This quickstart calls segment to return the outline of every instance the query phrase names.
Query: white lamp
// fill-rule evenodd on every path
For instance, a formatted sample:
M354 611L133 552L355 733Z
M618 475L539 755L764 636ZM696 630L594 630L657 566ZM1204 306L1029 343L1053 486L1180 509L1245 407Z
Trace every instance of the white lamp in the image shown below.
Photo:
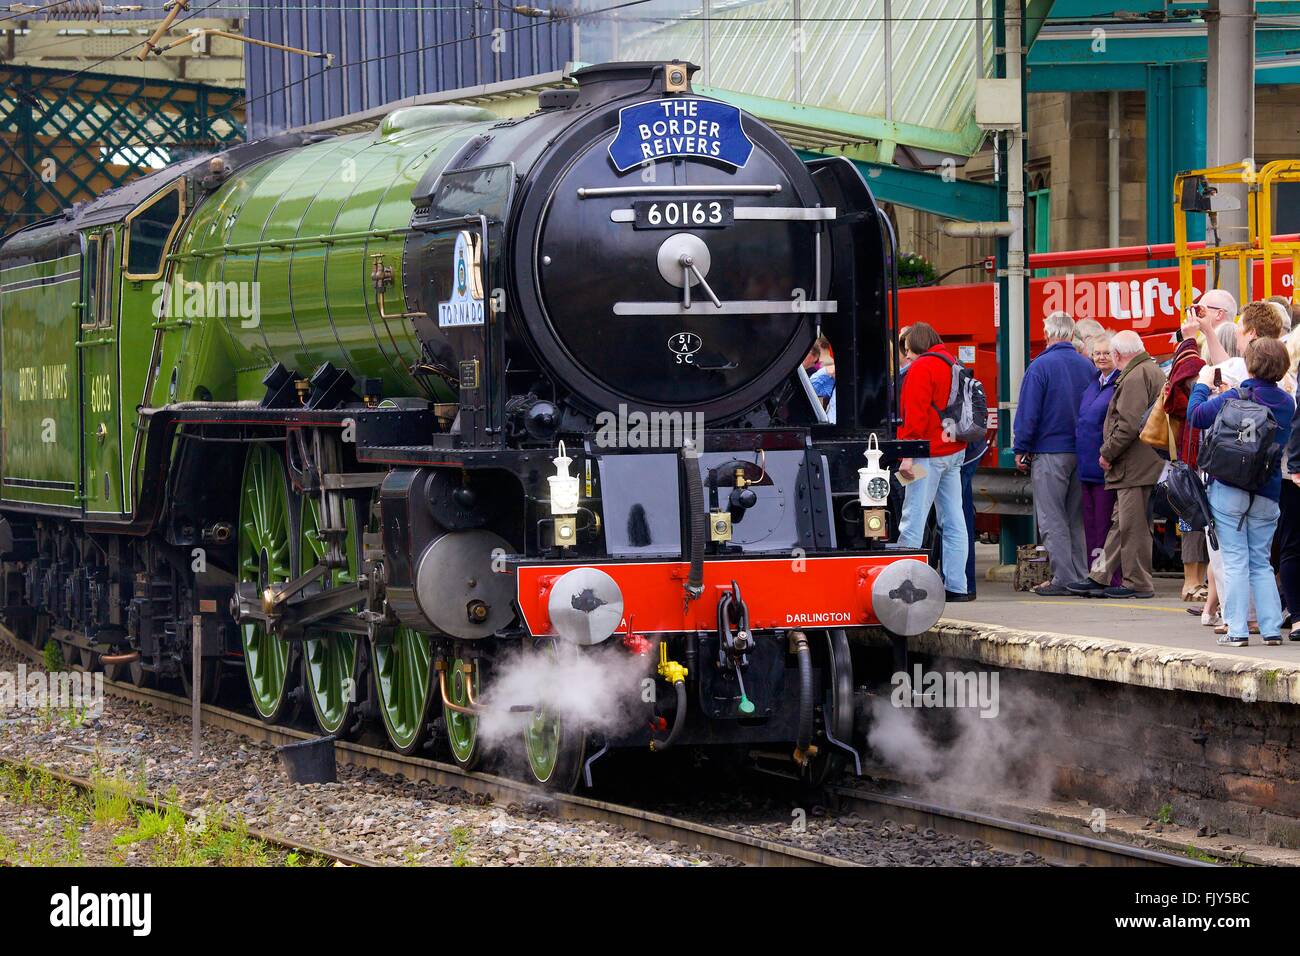
M858 470L859 480L859 503L863 509L881 507L888 502L890 469L881 466L882 451L879 447L877 435L871 434L864 456L867 460L867 465Z
M552 516L573 515L577 513L579 501L579 478L568 473L572 460L566 453L564 442L560 441L558 447L558 455L553 459L557 473L548 478L551 496L550 507Z
M548 477L551 498L550 507L553 523L553 541L555 546L563 548L573 547L576 543L576 516L579 505L579 477L568 474L572 459L567 456L564 442L560 441L558 445L558 455L553 459L557 474Z

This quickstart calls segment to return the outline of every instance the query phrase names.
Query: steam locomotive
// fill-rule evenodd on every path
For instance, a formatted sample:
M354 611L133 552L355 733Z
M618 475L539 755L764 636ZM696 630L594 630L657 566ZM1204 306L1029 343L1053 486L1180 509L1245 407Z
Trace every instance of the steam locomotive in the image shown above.
M342 135L295 131L179 163L10 235L0 247L4 451L0 493L4 620L18 634L142 686L165 682L210 699L246 681L249 702L268 723L310 713L323 732L347 737L378 726L400 752L433 748L469 769L485 758L485 703L508 660L594 655L630 660L645 680L621 726L596 729L566 717L562 686L544 699L504 701L522 722L515 746L536 783L571 789L609 748L770 747L810 774L855 756L850 630L876 627L904 637L931 628L943 609L943 586L921 553L887 548L889 462L927 450L891 437L894 291L891 235L856 167L841 158L803 162L772 128L728 104L692 93L689 63L616 63L577 70L569 87L542 92L536 112L507 120L473 107L398 107L371 131ZM801 361L820 334L838 355L830 410L814 394Z

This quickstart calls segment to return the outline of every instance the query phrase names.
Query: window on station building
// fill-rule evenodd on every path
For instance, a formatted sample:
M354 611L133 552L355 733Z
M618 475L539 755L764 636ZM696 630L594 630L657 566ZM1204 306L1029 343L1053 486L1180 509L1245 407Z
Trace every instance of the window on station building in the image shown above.
M1273 203L1275 219L1274 235L1300 233L1300 182L1278 183Z
M183 195L183 181L179 181L127 216L126 279L159 279L163 271L164 256L171 239L179 225L184 208Z
M1029 253L1050 252L1050 188L1045 186L1037 189L1032 189L1026 194L1027 206L1025 215L1026 233L1026 248ZM1033 270L1033 277L1042 277L1048 275L1048 269Z

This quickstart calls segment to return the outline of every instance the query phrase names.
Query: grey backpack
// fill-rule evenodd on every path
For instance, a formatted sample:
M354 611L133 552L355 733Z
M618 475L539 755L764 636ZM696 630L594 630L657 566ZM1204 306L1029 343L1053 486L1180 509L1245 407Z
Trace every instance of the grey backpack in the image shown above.
M1233 390L1237 397L1225 401L1212 425L1203 434L1197 458L1199 467L1218 481L1251 493L1259 491L1267 482L1281 458L1281 449L1276 437L1278 426L1268 408L1253 399L1253 389L1239 388Z
M948 423L952 423L951 433L955 442L972 443L984 440L988 427L988 407L983 385L967 367L938 352L928 352L924 354L941 359L949 365L951 370L951 384L947 406L943 408L936 407L947 433Z

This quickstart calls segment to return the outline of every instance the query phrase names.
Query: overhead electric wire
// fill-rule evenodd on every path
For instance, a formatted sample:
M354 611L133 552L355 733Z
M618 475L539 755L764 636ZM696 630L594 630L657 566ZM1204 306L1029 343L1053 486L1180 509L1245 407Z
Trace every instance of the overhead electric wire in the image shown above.
M225 115L250 104L286 91L340 68L357 66L415 54L457 44L482 40L487 36L497 36L522 30L535 28L539 24L530 22L507 28L501 28L499 33L460 37L412 48L350 61L338 62L262 93L255 97L246 97L223 110L208 115L209 120ZM604 13L644 4L654 0L624 0L624 2L593 12ZM547 18L547 22L556 22L591 14L564 14Z
M17 159L32 182L37 183L54 198L60 210L65 208L66 199L58 195L49 184L27 164L10 143L6 139L5 144L8 148L8 152ZM112 60L116 59L124 53L148 43L149 36L129 48L104 58L78 71L57 77L56 82L70 81ZM177 19L176 24L181 23L217 5L223 0L211 0L208 4ZM31 188L31 182L20 198L23 203L28 201ZM119 150L130 144L122 144L117 146ZM47 4L48 7L56 4ZM48 215L55 215L57 212Z
M15 19L26 19L35 16L43 11L63 4L67 0L53 0L53 2L47 3L30 11L20 12L12 12L6 15L0 16L0 22Z
M940 22L983 22L992 18L983 16L859 17L766 17L688 16L636 17L636 21L666 24L712 22L733 24L748 21L768 23L845 23L878 24ZM245 96L222 110L208 115L209 121L225 116L232 117L235 111L324 76L332 69L364 65L483 39L486 34L478 34L329 65L253 97ZM627 0L612 6L588 10L572 7L547 10L536 8L538 15L511 27L497 27L490 34L494 37L536 27L542 23L552 24L573 20L608 17L624 9L640 6L655 0ZM450 9L445 7L346 7L342 5L313 7L304 4L293 12L389 11L418 15L429 10ZM1134 19L1116 19L1117 10L1108 20L1100 17L1055 21L1053 26L1150 23L1154 26L1191 22L1182 18L1158 20ZM219 0L212 1L178 18L173 27L221 5L243 12L251 10L284 10L285 6L256 6ZM150 36L74 72L58 77L56 81L71 81L148 43ZM0 16L0 21L32 17L42 11L61 5L65 0L53 1L31 11ZM168 144L144 140L115 144L118 149L133 147L166 148ZM518 16L527 16L501 0L496 0L501 11ZM28 167L27 171L57 198L56 194Z
M69 74L58 77L57 81L70 81L80 76L93 71L98 67L117 59L123 55L147 44L152 36L151 34L136 43L122 50L102 58L87 66ZM187 13L176 20L173 27L193 18L215 6L224 0L209 0L211 1L202 7ZM126 75L126 79L140 78Z
M797 17L739 15L746 5L741 3L719 10L720 15L704 16L687 12L671 16L636 18L646 22L799 22L862 23L991 22L992 15L909 15ZM434 3L411 6L379 4L327 5L254 4L228 0L218 0L202 8L222 7L227 19L238 19L249 11L329 14L342 12L419 14L451 10L464 11L470 9L467 5ZM1187 15L1180 16L1136 14L1122 10L1050 20L1050 26L1145 25L1155 27L1204 23L1203 11L1193 8L1181 8ZM609 8L584 9L580 6L551 5L547 19L564 20L601 15L615 11L624 4ZM1220 13L1218 19L1247 18L1285 25L1300 18L1294 15L1280 14L1260 15L1256 14ZM69 0L53 0L29 11L9 13L0 17L0 21L35 18L44 11L64 4ZM513 5L502 0L495 1L503 11L524 15L515 6L531 7L527 4ZM164 8L159 8L157 17L127 18L117 22L148 22L162 18ZM74 23L88 21L71 19L64 21L47 21ZM96 18L95 22L108 22ZM734 11L736 16L726 15Z
M416 48L331 65L251 98L246 97L220 111L208 114L208 122L227 115L252 103L283 92L323 75L332 69L345 66L355 66L422 52L447 46L482 39L480 35L441 41ZM75 72L57 77L56 82L70 81L148 42L147 37L131 47L95 62ZM118 150L131 147L168 148L168 144L145 140L112 144ZM210 0L210 2L178 19L177 24L196 16L223 2L223 0ZM596 12L603 13L640 5L653 0L625 0L623 2ZM531 22L503 29L501 33L510 33L518 30L534 28L537 24ZM28 168L28 172L59 200L60 206L65 201ZM575 15L560 15L547 19L552 22L571 18ZM31 185L23 197L25 201Z

